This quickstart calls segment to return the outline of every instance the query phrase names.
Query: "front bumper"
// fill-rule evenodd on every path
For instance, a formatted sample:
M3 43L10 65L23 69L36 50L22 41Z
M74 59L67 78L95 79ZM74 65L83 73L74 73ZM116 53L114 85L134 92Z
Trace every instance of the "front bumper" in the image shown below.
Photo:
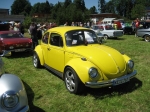
M6 50L3 50L3 52L4 53L0 54L0 56L5 56L11 52L20 52L29 51L33 49L31 48L21 48L19 49Z
M100 82L87 82L86 81L85 86L92 88L97 88L106 87L119 85L127 82L130 81L131 78L132 80L133 76L134 78L137 73L137 71L135 70L130 74L124 75L124 76L109 80Z

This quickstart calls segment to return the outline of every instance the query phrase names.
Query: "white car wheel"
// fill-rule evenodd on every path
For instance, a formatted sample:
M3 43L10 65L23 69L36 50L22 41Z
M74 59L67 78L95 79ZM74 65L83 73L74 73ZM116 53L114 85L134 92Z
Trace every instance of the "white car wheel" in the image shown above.
M33 64L35 68L37 68L41 67L40 61L38 55L37 56L36 52L34 52L33 57Z
M145 35L144 38L146 42L150 42L150 35Z
M81 93L84 89L83 90L84 86L82 82L81 82L76 73L71 67L67 67L64 74L64 79L67 90L71 93L77 94Z
M108 35L104 35L104 40L107 40L108 39Z

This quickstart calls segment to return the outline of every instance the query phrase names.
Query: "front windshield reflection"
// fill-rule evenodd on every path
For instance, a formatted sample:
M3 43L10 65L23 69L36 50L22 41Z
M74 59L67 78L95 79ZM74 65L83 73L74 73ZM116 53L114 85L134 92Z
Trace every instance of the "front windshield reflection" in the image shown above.
M75 46L82 45L93 44L98 43L97 38L97 37L94 31L88 30L75 30L71 31L68 31L65 35L66 41L66 45L69 46Z

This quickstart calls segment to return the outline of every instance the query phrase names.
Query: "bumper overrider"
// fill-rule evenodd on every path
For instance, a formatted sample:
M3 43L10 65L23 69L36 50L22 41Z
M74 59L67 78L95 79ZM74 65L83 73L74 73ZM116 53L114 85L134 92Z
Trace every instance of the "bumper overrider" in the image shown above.
M130 74L125 75L121 77L120 77L105 81L99 82L87 82L86 81L85 86L93 88L99 88L103 87L114 86L122 84L127 82L130 81L131 78L132 80L133 76L134 78L137 73L137 71L135 70Z

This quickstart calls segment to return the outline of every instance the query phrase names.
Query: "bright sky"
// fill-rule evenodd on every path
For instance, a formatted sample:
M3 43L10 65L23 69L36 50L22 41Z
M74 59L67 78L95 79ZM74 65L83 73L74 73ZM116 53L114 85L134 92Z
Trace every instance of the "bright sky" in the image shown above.
M11 9L11 5L13 4L14 0L0 0L0 8L9 9ZM98 0L84 0L86 7L87 8L89 9L90 8L93 6L95 6L97 8L98 7L97 3L98 5ZM39 2L44 2L47 0L29 0L29 2L30 2L32 6L36 3ZM55 5L57 3L59 2L57 1L62 2L66 1L65 0L48 0L50 4L51 3ZM106 2L110 0L105 0Z

